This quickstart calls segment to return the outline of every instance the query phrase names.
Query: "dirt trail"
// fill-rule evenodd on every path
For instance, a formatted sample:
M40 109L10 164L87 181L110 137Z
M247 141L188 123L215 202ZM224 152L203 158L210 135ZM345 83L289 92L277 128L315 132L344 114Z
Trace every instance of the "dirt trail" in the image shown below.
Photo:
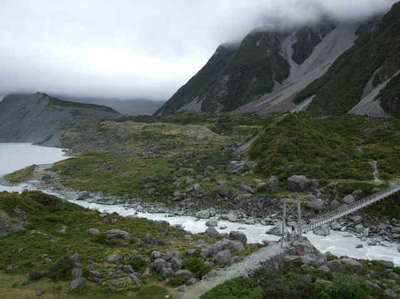
M188 288L181 298L184 299L195 299L199 297L215 287L223 283L228 280L241 276L246 276L249 272L258 268L261 262L263 262L281 254L284 253L284 249L282 249L277 243L273 243L268 246L263 248L251 255L247 257L242 261L240 263L234 264L229 267L220 270L215 273L217 274L210 278L206 278Z

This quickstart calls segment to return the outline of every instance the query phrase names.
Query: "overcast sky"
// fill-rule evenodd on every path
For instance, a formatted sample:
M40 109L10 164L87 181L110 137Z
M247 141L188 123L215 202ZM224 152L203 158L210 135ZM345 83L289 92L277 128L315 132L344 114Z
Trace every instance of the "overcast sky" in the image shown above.
M269 25L275 20L283 20L285 24L308 22L328 13L336 17L348 19L366 17L388 9L396 0L0 0L0 94L16 91L38 91L76 95L132 98L136 97L167 98L171 95L206 63L219 44L238 39L255 27Z

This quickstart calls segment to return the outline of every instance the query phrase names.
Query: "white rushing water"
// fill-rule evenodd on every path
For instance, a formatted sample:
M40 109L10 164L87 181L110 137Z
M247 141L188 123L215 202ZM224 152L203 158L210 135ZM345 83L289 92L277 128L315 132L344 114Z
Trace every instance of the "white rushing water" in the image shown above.
M367 241L362 241L346 232L333 232L329 236L325 237L318 236L312 233L308 233L307 236L314 246L322 252L330 252L338 256L347 256L360 259L381 260L391 261L400 266L400 254L396 248L400 245L387 243L386 246L369 246ZM29 144L4 144L0 143L0 177L5 174L33 164L46 164L55 162L66 158L61 149L33 146ZM172 216L165 214L138 213L132 208L125 207L122 205L105 205L83 201L72 200L68 198L70 202L77 204L90 209L106 213L117 213L122 216L147 218L151 220L166 221L172 225L180 225L187 231L193 233L200 233L206 230L206 220L201 220L188 216ZM217 230L220 232L228 232L233 230L240 231L246 234L249 243L260 243L264 241L276 241L278 237L266 234L266 231L272 227L259 224L249 225L224 221L220 221ZM30 184L23 184L16 186L2 186L0 183L0 191L17 192L24 190L33 190L36 188ZM46 192L66 198L65 196L49 191ZM363 248L356 249L356 246L362 244Z

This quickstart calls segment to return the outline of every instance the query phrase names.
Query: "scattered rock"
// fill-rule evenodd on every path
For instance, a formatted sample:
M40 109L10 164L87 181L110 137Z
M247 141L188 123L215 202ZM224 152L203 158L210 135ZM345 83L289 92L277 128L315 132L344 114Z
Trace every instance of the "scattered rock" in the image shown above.
M175 290L178 292L182 293L186 292L187 287L185 286L187 285L183 285L179 287Z
M200 211L195 214L196 217L200 219L209 219L211 216L209 210L202 210L204 211Z
M353 195L348 195L344 197L342 201L346 204L350 204L354 202L355 202L355 197L354 199Z
M114 254L112 255L111 255L106 258L106 262L111 263L118 264L122 260L122 256L118 254Z
M232 240L236 240L242 242L244 246L245 245L247 244L247 238L245 234L241 232L235 231L231 231L229 234L229 238Z
M309 189L309 181L306 176L300 175L294 175L290 177L289 177L287 181L288 181L288 186L291 191L298 192L303 192Z
M205 231L206 235L207 235L211 237L219 237L220 235L218 231L213 227L210 227Z
M309 194L308 200L309 200L306 205L307 207L317 211L321 211L324 207L324 201L321 199L314 197L316 196L310 195Z
M218 220L214 219L210 219L212 220L208 220L206 223L206 226L209 227L217 227L218 225Z
M106 243L112 245L128 245L130 242L130 237L128 232L121 230L117 229L113 229L106 232Z
M80 278L74 280L70 283L69 290L71 292L73 292L83 288L86 284L86 281L84 279Z
M93 235L99 235L101 233L100 230L99 230L95 228L90 228L87 230L88 234Z
M232 256L230 251L228 250L225 250L218 252L213 259L214 263L218 264L219 265L227 265L231 264L232 260Z

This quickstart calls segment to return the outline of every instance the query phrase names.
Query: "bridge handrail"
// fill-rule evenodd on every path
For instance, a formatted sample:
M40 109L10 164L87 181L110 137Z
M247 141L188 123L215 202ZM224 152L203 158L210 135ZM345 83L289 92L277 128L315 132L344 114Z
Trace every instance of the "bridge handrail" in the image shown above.
M302 232L307 232L312 230L318 227L333 221L347 215L357 211L366 207L374 203L384 199L400 191L400 184L392 187L385 189L366 197L360 200L339 208L317 217L313 219L307 224L302 226Z

